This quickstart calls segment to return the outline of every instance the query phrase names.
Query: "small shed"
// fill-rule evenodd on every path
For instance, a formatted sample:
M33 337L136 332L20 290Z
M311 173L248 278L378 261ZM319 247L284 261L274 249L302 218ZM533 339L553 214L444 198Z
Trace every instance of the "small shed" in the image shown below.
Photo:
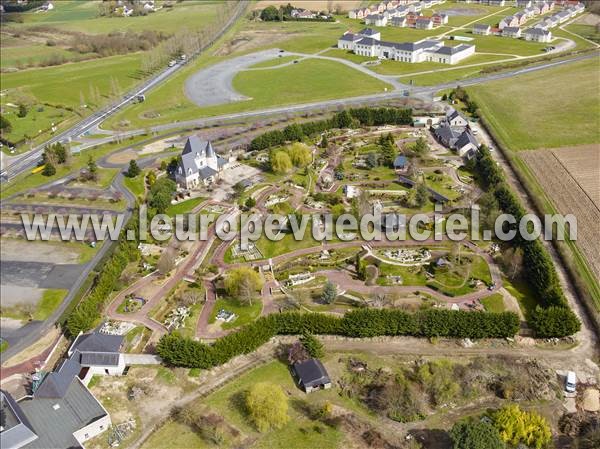
M406 157L402 155L398 155L395 159L393 163L394 169L398 172L405 172L408 167L408 162Z
M312 358L305 361L296 363L292 367L292 373L299 387L303 389L307 393L320 389L327 389L331 388L331 380L323 364L317 359L312 359Z

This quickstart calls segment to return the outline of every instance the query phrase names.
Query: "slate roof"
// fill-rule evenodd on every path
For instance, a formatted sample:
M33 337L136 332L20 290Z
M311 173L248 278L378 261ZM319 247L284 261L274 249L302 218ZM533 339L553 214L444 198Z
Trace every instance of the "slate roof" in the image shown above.
M8 392L0 390L0 426L2 429L0 432L0 447L7 448L20 447L38 438L34 432L33 427L17 403Z
M447 55L451 55L456 54L469 49L472 46L464 44L460 44L460 45L454 47L444 46L440 48L435 52L437 53Z
M65 396L74 379L79 373L81 369L81 365L74 358L70 358L63 361L58 370L50 373L45 376L40 385L34 393L34 398L46 398L59 399Z
M377 45L381 42L379 40L367 37L365 37L356 43L358 44L363 45L374 46L372 45Z
M452 139L457 139L460 135L450 127L443 125L445 126L440 126L435 129L434 132L438 139L447 142L451 143Z
M452 108L450 108L446 113L446 120L449 122L454 119L457 118L464 118L456 109Z
M393 17L391 20L391 21L393 24L406 22L406 17L402 16L400 17Z
M360 40L361 38L361 37L352 33L347 33L345 34L339 38L339 40L346 41L353 41Z
M370 36L379 34L379 32L370 28L366 28L362 30L358 33L358 34L366 36Z
M185 176L189 176L189 172L191 169L191 174L199 173L203 179L217 172L211 169L209 175L206 176L202 173L208 173L208 171L203 169L206 167L198 167L196 160L196 155L204 156L206 159L217 158L217 166L222 167L228 162L216 154L210 141L204 141L194 134L188 138L181 155L181 167L183 170ZM340 38L343 39L349 32Z
M94 332L78 336L72 346L71 350L78 350L83 353L84 352L119 352L124 339L123 335L112 335L94 331Z
M503 34L504 32L511 33L519 33L517 32L521 29L518 27L505 27L503 30Z
M475 24L473 28L476 30L488 30L492 27L488 24Z
M373 20L380 20L384 18L384 16L380 14L371 14L367 16L366 19Z
M315 359L309 359L303 362L295 363L292 368L297 378L300 385L307 388L324 384L331 383L329 376L325 368L319 360Z
M105 416L106 412L95 398L83 385L78 379L71 382L62 398L28 398L21 400L18 404L31 423L39 438L27 445L27 449L63 449L81 447L73 435L74 432Z
M202 179L205 179L218 173L218 172L210 167L206 166L202 166L198 171Z
M540 28L531 28L527 30L526 29L525 34L545 36L550 34L550 32L544 29Z
M455 145L456 148L459 149L469 144L472 144L479 148L479 145L477 141L470 131L466 130L460 136L456 142Z

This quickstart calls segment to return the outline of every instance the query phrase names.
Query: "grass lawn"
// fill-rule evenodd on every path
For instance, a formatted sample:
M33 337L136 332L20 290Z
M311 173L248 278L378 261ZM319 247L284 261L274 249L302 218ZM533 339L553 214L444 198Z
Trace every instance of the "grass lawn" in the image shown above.
M386 75L402 75L414 73L418 73L433 70L446 69L468 65L479 64L508 59L511 56L476 54L455 65L451 65L433 62L426 62L413 64L404 62L388 60L381 61L380 65L370 67L375 72ZM439 72L443 77L444 73L448 78L452 78L454 70L447 70ZM418 74L414 80L418 80Z
M599 60L595 58L546 70L543 75L532 73L468 88L469 93L479 106L483 114L503 143L509 150L519 150L540 148L544 147L549 148L573 145L597 143L600 124L597 115L599 95L597 74L600 67ZM549 89L548 79L553 79L553 86L561 86L561 89Z
M519 305L527 320L529 317L530 313L534 311L539 301L536 294L526 281L520 279L510 280L504 277L503 282L504 288L513 296L517 299Z
M234 426L242 432L242 436L253 441L252 448L283 448L306 449L310 448L331 449L339 447L342 436L340 431L310 419L301 411L300 402L306 400L306 395L296 388L286 365L278 361L274 361L253 370L236 379L225 386L194 404L200 409L206 408L223 416L228 423ZM257 382L268 382L278 385L290 394L289 421L283 428L258 433L244 411L242 403L244 393ZM188 427L181 424L168 421L147 440L142 448L172 448L211 447ZM311 393L310 402L323 402L330 398L338 403L343 400L332 390ZM225 442L224 447L231 447L236 445Z
M391 89L390 85L344 65L332 61L307 59L290 66L261 71L244 71L237 74L233 81L234 88L239 92L253 99L248 102L254 108L300 103L344 97L350 92L355 96L372 93L383 92L385 88ZM233 105L238 109L250 109L243 104Z
M189 29L198 29L213 21L216 16L216 5L220 2L214 1L199 1L195 0L176 3L173 8L165 8L145 16L119 17L100 17L98 13L98 4L93 2L85 2L69 0L55 3L54 10L43 13L30 13L24 14L25 22L19 26L25 28L29 26L38 25L50 26L62 30L83 32L89 34L105 34L118 31L134 31L153 30L171 33L179 31L184 23Z
M40 173L25 172L15 178L11 179L9 183L2 183L0 186L0 198L4 199L9 196L55 181L64 177L70 173L78 171L88 163L90 157L97 160L107 154L129 146L146 139L146 136L136 136L120 143L114 142L98 146L72 155L70 166L60 165L57 167L56 174L52 176L45 176Z
M503 295L499 293L495 293L491 295L482 299L481 300L481 304L482 303L486 311L499 313L500 312L504 312L505 310L503 302Z
M513 54L523 56L538 55L543 55L542 49L549 45L545 43L540 43L498 36L489 35L489 36L474 35L471 29L468 30L462 30L451 33L450 36L457 35L472 38L474 39L467 44L472 44L476 46L476 51L480 53L494 53Z
M7 349L8 349L9 345L8 341L4 340L1 340L0 343L0 353L1 353Z
M127 189L128 188L131 192L133 194L138 197L144 194L145 190L144 180L145 174L142 172L137 176L133 178L125 177L124 176L123 183Z
M206 198L200 197L185 200L177 204L172 205L167 208L165 212L168 216L173 217L178 214L183 214L191 212L192 209L204 201Z
M189 338L194 338L196 333L196 328L197 324L202 308L203 303L199 302L190 306L190 313L189 317L185 321L184 326L175 331L184 337Z
M258 297L252 301L252 305L248 305L232 298L221 298L216 301L209 319L209 323L216 323L216 316L221 308L234 313L238 316L234 320L228 323L222 322L222 329L231 329L239 327L249 323L255 320L259 316L262 309L262 303Z
M40 62L45 61L55 56L63 56L66 58L76 58L82 56L62 48L52 47L45 45L31 45L29 41L23 40L20 45L8 46L2 44L2 58L0 58L0 67L5 68L9 67L14 68L18 67L22 64L36 64Z
M600 33L596 27L592 25L578 24L571 24L565 27L567 31L577 34L587 39L591 40L595 42L600 43Z
M320 242L314 239L311 232L312 222L309 222L306 228L305 234L303 240L295 240L293 233L286 234L280 241L272 241L263 236L255 243L257 247L260 251L264 258L270 258L299 249L319 246ZM336 240L334 238L330 243Z
M44 291L42 298L38 304L35 312L33 316L33 320L47 320L54 311L60 304L66 295L68 291L63 289L49 289Z

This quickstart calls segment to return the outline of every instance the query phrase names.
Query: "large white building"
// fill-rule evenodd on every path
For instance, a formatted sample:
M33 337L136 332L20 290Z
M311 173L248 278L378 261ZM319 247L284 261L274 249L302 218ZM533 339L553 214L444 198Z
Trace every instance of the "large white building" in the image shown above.
M363 56L380 58L412 63L429 62L435 62L447 64L455 64L474 54L475 50L475 45L460 44L454 47L445 46L443 41L427 39L415 42L400 43L381 41L379 33L369 29L364 29L359 34L346 33L338 39L338 48L352 51L356 54Z
M181 188L190 189L202 186L207 186L215 182L220 177L220 173L227 167L229 161L216 154L210 141L204 141L195 135L188 138L180 158L178 166L176 170L175 177L176 182Z

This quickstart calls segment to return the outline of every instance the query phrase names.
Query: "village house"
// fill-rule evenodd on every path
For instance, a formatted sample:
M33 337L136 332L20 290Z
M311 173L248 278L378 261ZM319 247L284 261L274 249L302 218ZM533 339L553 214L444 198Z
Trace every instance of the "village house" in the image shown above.
M401 16L403 17L393 17L390 22L391 25L397 27L406 27L407 25L407 20L405 16Z
M418 29L427 29L425 30L433 29L433 21L431 18L427 17L420 17L416 20L415 27Z
M307 393L321 389L327 389L331 388L331 380L323 364L317 359L312 358L305 361L292 364L292 373L299 387Z
M218 180L222 171L228 167L228 160L216 154L210 141L203 141L199 137L194 135L189 137L183 149L175 175L176 182L180 188L191 189L212 184Z
M456 110L454 108L450 108L446 114L446 121L449 126L456 127L464 127L468 125L468 122L466 118Z
M364 19L367 15L371 13L371 11L367 8L360 8L349 11L348 16L349 18L354 19Z
M515 0L515 6L519 8L527 8L532 6L532 1L530 0Z
M393 164L394 169L396 173L401 174L406 174L408 170L408 167L409 163L406 157L402 155L399 155L394 159Z
M439 13L435 13L430 17L432 18L434 27L440 26L444 24L447 24L449 19L447 14Z
M469 160L473 158L479 149L479 145L477 141L470 130L466 129L460 136L456 141L453 149L457 151L458 155L463 158Z
M519 27L506 27L502 29L502 36L505 37L516 38L520 38L521 36L521 28Z
M370 14L372 15L368 15L365 19L365 24L368 25L372 25L381 27L386 26L388 21L387 17L383 14Z
M548 30L540 28L530 28L525 30L524 34L525 40L529 41L542 42L546 43L551 42L552 38L552 33Z
M126 367L123 353L121 351L124 339L123 335L110 335L95 330L94 332L86 334L80 333L71 346L68 351L68 355L71 360L75 360L80 365L82 369L79 375L83 383L87 385L91 379L93 375L123 375Z
M508 16L504 18L499 22L498 28L502 30L506 27L517 27L519 24L519 19L514 16Z
M491 32L491 26L487 24L475 24L473 27L472 33L478 35L489 35Z

